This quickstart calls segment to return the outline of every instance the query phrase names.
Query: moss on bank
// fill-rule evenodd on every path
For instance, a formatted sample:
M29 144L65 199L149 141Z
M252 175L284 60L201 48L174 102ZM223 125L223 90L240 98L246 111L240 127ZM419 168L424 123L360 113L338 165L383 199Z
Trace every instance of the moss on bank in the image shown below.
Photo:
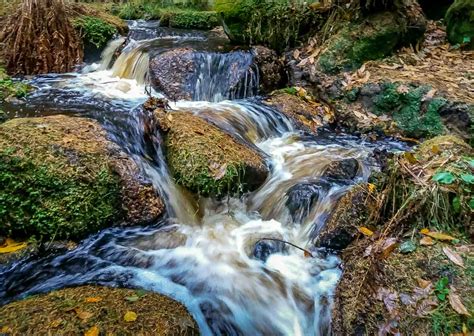
M146 223L157 218L164 206L150 185L141 184L137 179L138 170L132 161L124 156L117 147L106 139L105 133L98 124L88 119L55 116L43 118L14 119L0 125L0 212L0 235L23 237L34 236L38 239L78 239L103 228L124 221L128 224Z
M474 2L470 0L455 0L448 10L445 18L447 29L447 37L451 44L466 44L470 49L474 49Z
M100 49L105 47L110 39L118 32L117 28L111 24L106 22L99 18L88 16L81 16L74 19L73 24L75 28L78 32L82 39L85 45L92 45L96 47L94 48Z
M155 293L138 290L102 287L96 286L84 286L59 290L48 294L38 295L19 301L11 303L0 308L0 333L7 335L43 335L47 334L64 335L146 335L152 336L199 335L199 329L195 321L183 305L165 296ZM125 319L127 312L129 317Z
M30 86L23 82L19 81L15 81L7 75L5 70L0 66L0 103L7 99L11 97L19 98L23 98L27 95L30 90ZM2 119L0 115L0 121Z

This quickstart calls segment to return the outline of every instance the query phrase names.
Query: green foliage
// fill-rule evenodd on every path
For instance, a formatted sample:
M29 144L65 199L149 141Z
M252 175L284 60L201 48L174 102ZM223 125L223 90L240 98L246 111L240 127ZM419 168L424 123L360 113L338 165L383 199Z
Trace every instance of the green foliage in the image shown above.
M474 2L471 0L455 0L454 2L448 10L445 18L447 29L447 37L451 44L466 44L470 49L474 49Z
M404 131L407 136L412 137L431 137L442 134L444 130L443 123L438 111L446 104L446 100L442 98L429 99L425 101L424 97L430 88L423 86L418 87L410 86L404 86L394 83L383 83L382 92L375 97L374 102L374 113L378 115L383 114L388 114L392 116L398 127Z
M216 0L214 9L221 15L225 23L225 29L232 41L236 43L261 44L269 46L274 49L281 51L290 46L295 45L301 35L307 33L313 29L315 30L324 22L315 12L310 10L306 3L302 1L278 0L272 1L250 0Z
M0 234L28 237L34 235L40 239L74 239L81 238L104 227L115 219L120 213L120 207L119 198L120 188L118 180L105 166L96 174L86 173L78 167L75 173L64 176L57 175L57 170L63 168L54 164L48 164L38 165L29 160L28 156L16 155L16 149L12 147L1 150L0 155L0 208Z
M16 81L11 78L6 74L4 69L0 67L0 102L10 97L23 98L27 95L30 90L30 86L20 81Z
M74 27L78 30L80 35L85 43L91 44L99 49L105 47L107 43L117 32L117 28L101 19L94 17L87 16L83 16L74 20Z
M179 11L163 13L169 17L169 26L177 28L192 29L211 29L219 25L219 21L216 12L210 11L195 11L188 10L184 11Z
M455 177L452 173L448 172L438 172L433 176L433 180L441 184L451 184L456 181L456 179Z
M436 282L435 287L434 289L437 297L440 301L445 301L447 296L449 293L449 288L447 288L449 281L447 277L442 277Z

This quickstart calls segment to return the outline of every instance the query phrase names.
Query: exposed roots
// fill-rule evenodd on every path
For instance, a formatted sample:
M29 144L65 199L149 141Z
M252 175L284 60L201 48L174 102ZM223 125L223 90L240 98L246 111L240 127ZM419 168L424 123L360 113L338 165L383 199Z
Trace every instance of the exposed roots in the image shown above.
M68 17L64 0L25 0L15 13L8 17L0 33L0 41L4 46L4 54L6 66L9 73L16 75L20 74L25 75L48 73L61 73L71 71L75 65L81 62L83 57L82 43Z

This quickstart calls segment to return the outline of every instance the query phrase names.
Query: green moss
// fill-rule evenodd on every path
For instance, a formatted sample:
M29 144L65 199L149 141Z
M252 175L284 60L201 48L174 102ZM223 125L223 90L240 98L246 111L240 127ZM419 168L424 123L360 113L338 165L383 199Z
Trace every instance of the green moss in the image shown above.
M23 98L27 95L30 90L31 89L29 85L23 82L19 81L15 81L10 77L6 73L4 69L0 67L0 103L6 99L10 97Z
M324 72L333 74L344 70L348 70L360 67L365 61L379 59L391 54L396 47L401 43L404 37L404 29L402 25L398 23L394 14L390 13L379 13L361 22L350 24L343 28L328 41L326 49L321 55L318 62L319 66Z
M185 11L181 11L173 12L169 13L169 24L171 27L189 29L211 29L219 25L219 21L216 12L210 11L195 11L187 10Z
M466 44L470 49L474 49L474 2L471 0L456 0L447 11L445 19L447 27L447 37L451 44Z
M255 0L237 0L233 1L225 0L216 0L214 8L222 17L225 23L225 29L232 41L236 43L257 44L263 44L280 51L295 44L301 35L307 33L311 30L316 30L322 24L323 20L303 2L297 2L286 0L265 1Z
M425 86L417 87L402 87L398 84L394 83L385 83L382 88L382 92L375 97L373 112L378 115L385 114L391 115L399 128L409 137L431 137L442 134L444 130L443 123L439 113L440 108L445 105L447 101L442 98L434 98L425 103L423 102L423 98L430 88Z
M87 16L81 16L83 17L76 18L73 23L75 28L77 29L85 44L89 44L93 45L97 48L100 49L106 46L107 42L117 33L117 28L111 24L110 24L99 18Z

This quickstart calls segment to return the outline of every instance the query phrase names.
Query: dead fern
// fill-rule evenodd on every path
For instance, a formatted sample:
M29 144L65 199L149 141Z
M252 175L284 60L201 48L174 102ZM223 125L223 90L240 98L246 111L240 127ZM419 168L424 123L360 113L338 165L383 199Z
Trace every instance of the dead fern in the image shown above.
M27 75L47 73L61 73L73 70L74 66L81 62L83 58L83 50L81 41L70 21L66 9L65 0L24 0L15 13L9 16L0 32L0 42L4 47L4 60L8 72L14 75Z

